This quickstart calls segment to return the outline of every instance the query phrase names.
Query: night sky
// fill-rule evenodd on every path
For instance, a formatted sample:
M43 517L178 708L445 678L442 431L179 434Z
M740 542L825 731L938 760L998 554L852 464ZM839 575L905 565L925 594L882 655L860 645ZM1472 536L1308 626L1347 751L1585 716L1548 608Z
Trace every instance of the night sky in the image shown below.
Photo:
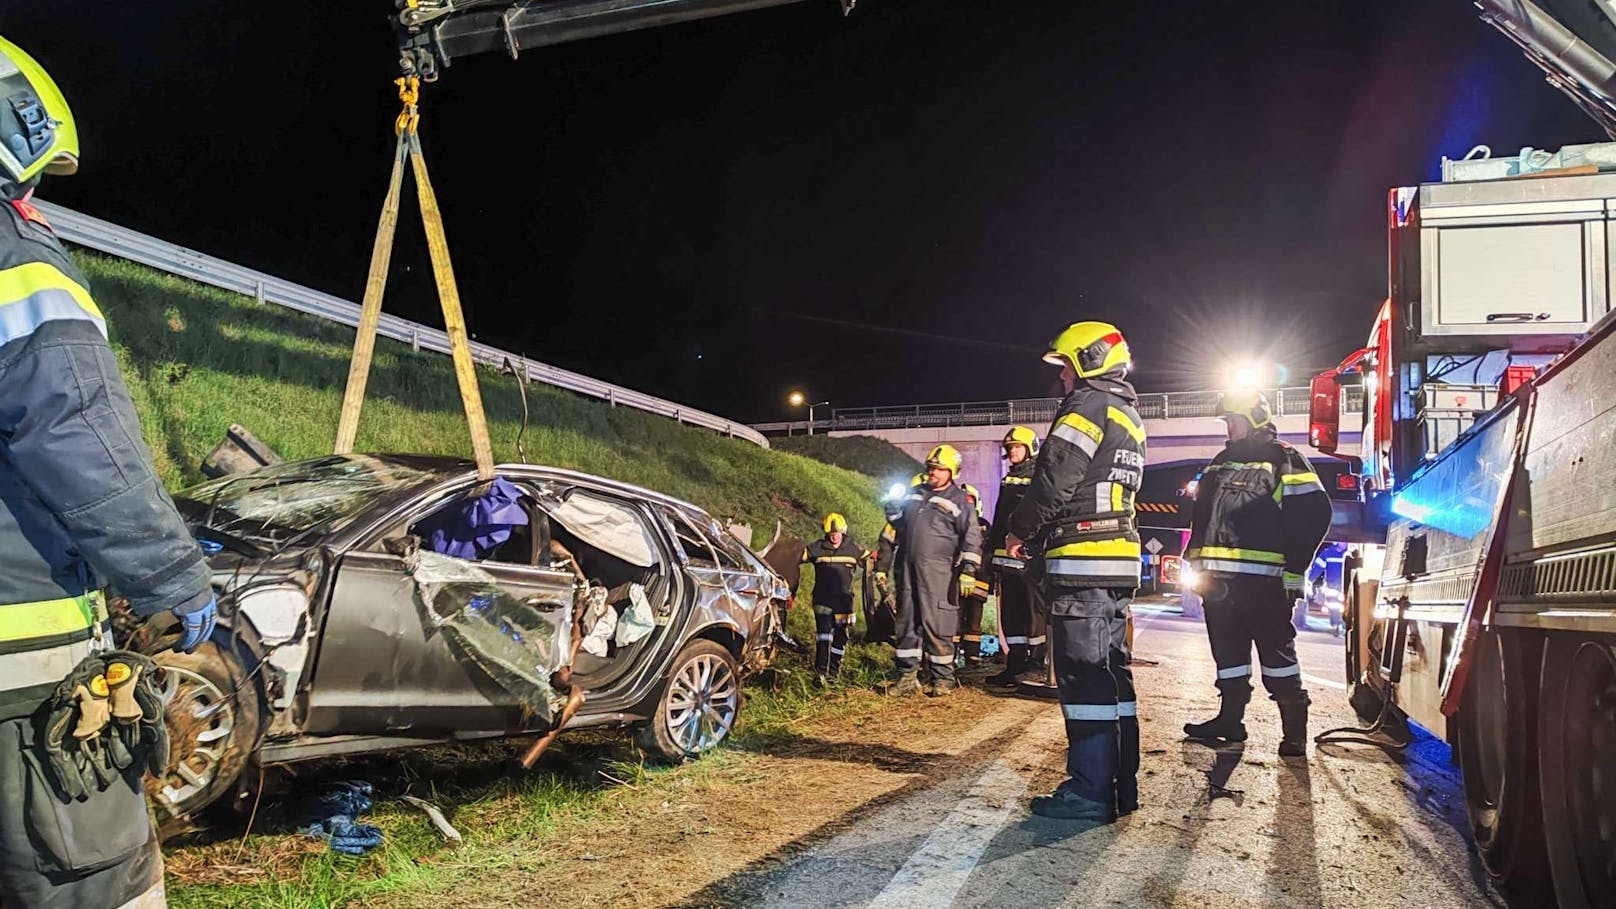
M1485 142L1501 155L1604 137L1465 1L1080 3L1069 0L866 0L845 20L834 0L812 2L552 48L460 59L424 92L422 133L473 334L480 340L742 420L784 419L791 387L841 407L1047 395L1055 377L1037 358L1055 330L1078 318L1115 320L1132 340L1143 390L1211 387L1230 359L1262 355L1290 366L1296 380L1358 347L1385 289L1385 190L1436 177L1439 159ZM0 30L51 69L76 110L84 143L81 174L47 183L42 197L357 301L391 157L395 69L389 0L95 3L70 16L58 0L6 0ZM413 197L406 201L386 310L417 321L440 322Z

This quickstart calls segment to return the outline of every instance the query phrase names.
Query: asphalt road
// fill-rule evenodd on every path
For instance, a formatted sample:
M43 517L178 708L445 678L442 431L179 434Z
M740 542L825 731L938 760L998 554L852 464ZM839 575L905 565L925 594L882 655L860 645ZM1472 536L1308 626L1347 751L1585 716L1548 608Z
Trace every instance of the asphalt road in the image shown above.
M761 907L969 907L1088 906L1463 907L1506 905L1488 886L1468 844L1462 794L1446 746L1427 737L1396 759L1368 746L1312 748L1307 763L1281 761L1276 754L1280 728L1274 706L1258 692L1248 712L1249 742L1217 749L1183 741L1181 724L1216 712L1213 668L1200 621L1185 620L1173 606L1141 605L1136 610L1136 654L1157 664L1137 667L1143 746L1140 811L1110 826L1047 820L1028 814L1028 799L1051 789L1063 777L1064 732L1057 708L1008 698L1001 709L962 725L962 738L975 740L958 774L887 804L835 835L730 884L725 904ZM1313 731L1354 721L1346 705L1340 642L1321 629L1302 632L1298 650L1313 700Z

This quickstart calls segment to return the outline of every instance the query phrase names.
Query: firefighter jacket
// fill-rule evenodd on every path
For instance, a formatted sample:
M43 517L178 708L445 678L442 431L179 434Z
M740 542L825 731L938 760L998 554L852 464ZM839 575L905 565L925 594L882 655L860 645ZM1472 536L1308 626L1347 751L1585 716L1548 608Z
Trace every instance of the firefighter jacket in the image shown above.
M828 539L822 538L809 544L805 548L801 561L814 567L815 581L812 601L814 605L845 607L851 612L854 572L865 554L852 540L850 535L844 534L840 547L832 547Z
M105 628L106 612L99 588L108 583L142 616L178 607L186 612L206 605L211 596L208 567L157 476L141 434L139 420L107 340L105 320L89 293L84 279L32 205L0 198L0 474L0 720L29 714L86 654Z
M960 485L952 483L941 490L932 489L928 484L911 487L891 525L894 529L896 556L906 564L919 563L951 570L957 565L962 572L974 574L981 564L981 532L977 516Z
M1307 459L1293 447L1278 440L1272 430L1258 430L1243 439L1232 441L1207 465L1197 485L1191 523L1191 535L1184 555L1195 569L1217 573L1281 577L1287 574L1301 575L1307 569L1331 522L1331 506L1320 480Z
M1025 567L1021 559L1010 557L1005 547L1010 517L1025 495L1032 482L1036 467L1036 458L1030 457L1017 464L1012 465L1001 482L986 546L989 552L991 565L1002 570L1022 571Z
M1141 545L1136 525L1134 499L1142 483L1145 464L1145 429L1134 407L1138 397L1126 382L1108 380L1103 387L1081 383L1063 400L1038 457L1032 480L1008 521L1008 532L1041 548L1047 582L1059 586L1137 589L1141 578Z
M893 524L889 521L884 527L880 535L875 553L874 566L878 574L890 575L896 557L897 531ZM894 514L894 519L902 519Z

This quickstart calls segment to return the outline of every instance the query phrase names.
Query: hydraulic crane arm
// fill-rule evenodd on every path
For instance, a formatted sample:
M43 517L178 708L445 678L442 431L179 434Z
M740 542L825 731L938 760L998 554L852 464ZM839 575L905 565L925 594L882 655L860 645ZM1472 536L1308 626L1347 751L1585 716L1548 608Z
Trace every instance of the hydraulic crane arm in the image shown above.
M401 67L405 75L417 75L428 82L436 78L439 69L448 66L453 59L484 52L503 51L515 59L522 50L731 13L796 3L802 0L513 0L395 0L399 10L394 19L399 36ZM844 15L850 12L857 0L839 0Z
M1549 83L1564 92L1612 138L1616 140L1616 63L1616 0L1473 0L1481 18L1522 48L1524 55L1543 70Z

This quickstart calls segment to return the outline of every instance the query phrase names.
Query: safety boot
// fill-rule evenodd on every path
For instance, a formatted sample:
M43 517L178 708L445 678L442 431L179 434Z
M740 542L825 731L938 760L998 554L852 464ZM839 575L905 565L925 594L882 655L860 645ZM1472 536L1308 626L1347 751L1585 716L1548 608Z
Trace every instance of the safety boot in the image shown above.
M1031 802L1030 808L1032 813L1044 817L1068 820L1083 820L1101 823L1109 823L1115 820L1117 813L1104 803L1082 797L1063 785L1051 795L1035 797Z
M1250 685L1223 687L1219 714L1207 722L1185 724L1184 731L1188 738L1206 741L1244 742L1248 735L1242 718L1251 695Z
M1306 751L1309 699L1304 695L1301 700L1279 702L1278 706L1281 718L1282 732L1282 739L1277 752L1282 757L1306 757Z
M918 673L914 670L908 670L901 673L897 679L888 682L883 689L884 694L891 697L906 697L921 693L922 688L918 678Z
M954 678L947 679L932 679L924 688L924 693L929 697L945 697L952 694L961 687L959 682Z

